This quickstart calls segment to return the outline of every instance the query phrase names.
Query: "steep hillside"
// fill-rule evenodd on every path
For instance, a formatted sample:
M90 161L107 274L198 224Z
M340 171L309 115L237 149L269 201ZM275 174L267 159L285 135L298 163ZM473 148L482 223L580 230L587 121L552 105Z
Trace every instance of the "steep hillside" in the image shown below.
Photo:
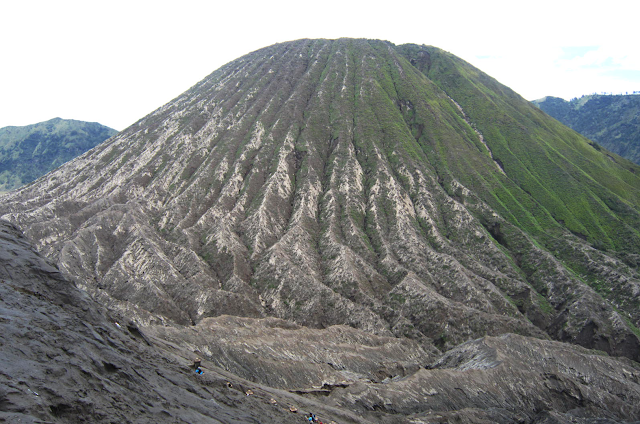
M62 272L103 304L144 324L198 325L224 314L254 319L273 317L316 329L342 324L382 337L411 338L431 355L479 337L509 333L568 342L639 360L640 167L593 147L589 141L557 122L504 86L459 59L436 48L415 45L397 46L383 41L342 39L338 40L302 40L266 47L225 65L179 97L102 144L31 185L2 197L0 214L23 229L41 252L58 264Z
M273 318L259 320L226 316L205 319L196 326L151 326L143 329L98 305L64 278L56 268L35 253L15 227L0 220L0 364L0 421L9 423L70 422L115 423L302 423L311 411L325 422L365 423L468 422L592 422L589 417L608 418L608 423L623 422L640 414L640 371L636 364L560 343L536 340L513 335L475 340L437 357L430 356L412 340L377 336L341 325L322 330L306 328ZM191 366L196 355L204 358L202 375L195 374Z
M608 150L636 163L640 163L640 95L589 95L567 101L560 98L549 96L532 102L545 112Z
M189 366L196 354L185 349L161 350L153 339L145 336L136 326L105 310L63 277L57 269L35 253L16 228L0 220L0 329L0 421L10 423L61 423L80 422L103 423L243 423L268 422L299 423L300 419L289 412L288 405L307 406L307 402L292 395L264 391L257 386L205 363L205 375L197 376ZM358 422L347 415L336 413L342 422ZM244 392L251 386L257 395L249 398ZM275 407L268 401L273 396L283 404ZM313 408L327 416L333 413L330 409Z
M33 181L39 177L81 154L117 133L117 131L99 124L87 122L55 118L48 121L21 127L12 126L0 128L0 192L11 190Z

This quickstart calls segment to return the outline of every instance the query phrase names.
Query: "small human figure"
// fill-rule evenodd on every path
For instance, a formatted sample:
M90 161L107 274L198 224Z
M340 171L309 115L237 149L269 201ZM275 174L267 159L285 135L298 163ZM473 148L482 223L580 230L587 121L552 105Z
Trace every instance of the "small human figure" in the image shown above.
M196 369L200 368L201 364L201 360L200 358L196 358L194 361L193 367Z

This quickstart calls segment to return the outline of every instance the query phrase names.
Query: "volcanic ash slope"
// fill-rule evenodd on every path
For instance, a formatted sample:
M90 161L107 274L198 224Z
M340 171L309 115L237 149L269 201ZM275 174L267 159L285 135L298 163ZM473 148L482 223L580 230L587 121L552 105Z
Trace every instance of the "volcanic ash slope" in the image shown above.
M464 62L434 47L398 46L377 40L297 40L261 49L223 66L191 89L101 145L31 185L3 197L0 214L23 229L39 250L60 266L62 272L101 303L144 324L193 325L208 317L231 315L255 319L275 317L316 329L343 324L383 337L408 337L420 342L425 351L444 350L485 335L497 336L509 332L570 342L639 360L640 354L636 325L640 322L638 264L640 249L640 168L610 153L594 150L588 141L551 119L509 89Z

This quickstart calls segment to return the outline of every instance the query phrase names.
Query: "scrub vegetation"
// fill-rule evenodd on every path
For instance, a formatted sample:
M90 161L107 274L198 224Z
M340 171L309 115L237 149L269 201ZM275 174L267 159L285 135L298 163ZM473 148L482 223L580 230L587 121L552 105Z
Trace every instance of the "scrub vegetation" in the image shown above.
M50 171L81 154L117 133L117 131L99 124L79 121L55 118L45 122L21 127L8 127L0 128L0 192L14 189L31 182Z

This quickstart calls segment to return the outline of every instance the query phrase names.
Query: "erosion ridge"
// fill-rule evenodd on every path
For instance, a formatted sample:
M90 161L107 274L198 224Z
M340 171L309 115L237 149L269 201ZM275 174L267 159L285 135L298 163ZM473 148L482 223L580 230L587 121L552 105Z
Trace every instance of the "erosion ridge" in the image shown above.
M185 422L222 423L236 422L253 423L259 420L288 423L301 422L288 411L289 405L308 406L304 400L293 395L265 391L260 387L207 364L204 376L197 376L189 366L195 354L185 349L162 350L156 347L157 343L135 325L108 311L64 278L55 267L36 254L17 228L4 221L0 221L0 329L2 336L0 347L0 421L28 423L55 422L136 423ZM360 422L344 414L336 414L343 422ZM251 387L257 395L249 398L245 393ZM279 406L268 402L272 397L281 401ZM320 407L313 410L326 412Z
M274 316L318 329L342 323L383 336L407 336L443 350L477 337L511 332L572 342L638 360L638 295L640 173L635 165L599 150L499 83L454 56L433 47L393 45L379 40L301 40L263 48L224 66L180 96L107 141L31 186L3 196L0 215L23 228L38 249L58 264L63 273L105 305L124 312L142 324L163 322L189 325L223 313L256 318Z
M566 342L638 361L639 353L640 167L601 149L552 119L512 91L453 55L431 46L395 45L384 41L343 39L337 40L299 40L263 48L227 64L183 94L109 140L29 186L2 196L0 215L21 228L39 251L57 265L62 273L101 304L131 320L164 347L202 352L205 359L247 378L281 388L317 392L327 383L337 407L360 412L371 409L405 417L415 414L482 408L468 397L434 409L408 393L403 406L386 407L378 398L390 382L412 394L406 380L420 381L423 368L451 349L482 339L499 353L506 349L504 340L535 349L568 349L589 363L598 363L591 353L556 342ZM512 418L520 407L527 421L540 419L540 411L572 415L548 399L543 385L530 388L538 403L519 404L511 394L501 391L489 403ZM617 415L595 400L574 406L592 418L600 412L617 420L630 419L632 409ZM482 369L484 375L528 362L527 355L510 351L508 365ZM341 335L368 353L340 350L333 339ZM519 383L538 376L549 364L541 362L527 375L508 375ZM242 326L261 334L248 343L232 337ZM382 340L397 350L393 363L381 363ZM226 336L224 347L210 333ZM621 383L635 390L633 376ZM270 340L283 340L282 346L269 347Z
M571 345L514 335L481 338L462 344L442 355L423 351L414 340L376 336L344 325L316 330L274 318L261 319L226 316L205 319L195 326L159 326L139 327L102 307L64 278L58 270L35 252L16 227L0 220L0 330L3 335L0 346L0 421L29 423L46 422L164 423L187 422L228 423L260 422L299 423L312 411L323 420L343 423L492 422L578 423L627 422L640 414L640 368L637 363ZM196 375L191 366L196 355L203 358L204 375Z

